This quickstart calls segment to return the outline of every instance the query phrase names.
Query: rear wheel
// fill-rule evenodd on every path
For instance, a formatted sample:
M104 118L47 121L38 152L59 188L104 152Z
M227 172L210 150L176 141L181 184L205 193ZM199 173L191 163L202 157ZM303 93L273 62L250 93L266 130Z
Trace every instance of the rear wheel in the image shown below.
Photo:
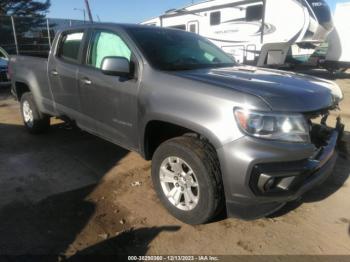
M200 224L210 221L219 211L223 205L223 195L221 178L219 165L215 150L206 142L194 137L179 137L167 141L160 145L154 154L152 161L152 178L155 189L162 203L173 216L182 221L189 224Z
M37 107L33 98L33 95L29 92L22 94L21 101L21 111L24 124L27 129L30 133L36 134L41 133L47 131L50 125L50 118L48 115L41 113Z

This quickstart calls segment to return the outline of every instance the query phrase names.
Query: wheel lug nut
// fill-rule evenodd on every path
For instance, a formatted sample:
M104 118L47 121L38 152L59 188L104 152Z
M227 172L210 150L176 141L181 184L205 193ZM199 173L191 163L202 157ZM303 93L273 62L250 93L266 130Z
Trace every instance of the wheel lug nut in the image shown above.
M177 183L174 185L177 187L179 187L179 184Z

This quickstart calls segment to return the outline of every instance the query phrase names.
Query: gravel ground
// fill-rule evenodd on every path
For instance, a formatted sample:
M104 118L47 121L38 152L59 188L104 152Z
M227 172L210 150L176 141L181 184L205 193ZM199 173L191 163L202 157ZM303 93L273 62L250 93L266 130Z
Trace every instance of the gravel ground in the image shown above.
M342 74L336 81L344 91L345 99L342 103L342 115L347 127L343 143L339 147L339 157L333 175L321 186L311 191L301 200L290 204L270 217L248 222L235 219L228 219L223 216L213 223L197 226L186 225L176 220L163 209L153 190L150 178L150 162L144 161L140 156L55 120L49 133L39 136L33 136L26 133L19 115L19 105L11 97L8 89L0 89L0 254L58 254L69 257L75 254L116 254L124 251L130 254L205 254L209 255L240 254L331 254L343 254L350 255L350 183L347 179L350 173L350 80L349 74ZM313 71L315 75L328 76L322 71Z

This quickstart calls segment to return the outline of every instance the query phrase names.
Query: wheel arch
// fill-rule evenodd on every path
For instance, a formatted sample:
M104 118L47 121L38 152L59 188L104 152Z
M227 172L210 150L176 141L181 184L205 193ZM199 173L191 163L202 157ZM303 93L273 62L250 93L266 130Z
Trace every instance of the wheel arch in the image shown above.
M179 136L188 135L193 135L197 136L202 139L206 139L215 149L220 147L221 144L218 138L206 128L192 123L172 121L167 121L160 119L154 119L147 122L143 129L143 134L141 142L141 152L144 158L148 160L152 159L153 154L159 145L165 141Z
M22 96L23 96L24 93L28 92L32 92L30 87L31 86L26 83L27 82L20 81L16 81L14 84L15 91L17 100L20 101Z

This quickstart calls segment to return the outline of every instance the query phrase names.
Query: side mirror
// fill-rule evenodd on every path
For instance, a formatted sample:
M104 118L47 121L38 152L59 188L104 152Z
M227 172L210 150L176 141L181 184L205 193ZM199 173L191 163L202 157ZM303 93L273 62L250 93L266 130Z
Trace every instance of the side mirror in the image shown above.
M127 77L131 76L130 75L130 63L126 58L122 57L105 57L102 62L102 64L101 69L104 74L109 75Z

